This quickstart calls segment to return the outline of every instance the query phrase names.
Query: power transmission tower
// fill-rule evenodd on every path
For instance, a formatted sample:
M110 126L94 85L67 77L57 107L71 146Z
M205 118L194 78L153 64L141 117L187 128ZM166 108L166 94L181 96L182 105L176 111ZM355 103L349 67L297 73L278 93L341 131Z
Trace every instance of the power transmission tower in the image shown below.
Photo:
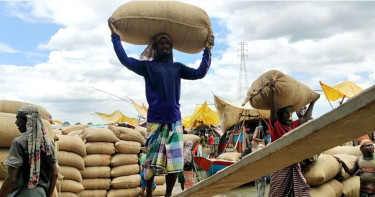
M249 57L246 55L247 51L247 42L240 42L236 44L238 45L240 49L237 50L238 57L240 58L240 69L238 82L237 99L240 100L245 99L247 91L248 85L247 79L246 64L246 59Z

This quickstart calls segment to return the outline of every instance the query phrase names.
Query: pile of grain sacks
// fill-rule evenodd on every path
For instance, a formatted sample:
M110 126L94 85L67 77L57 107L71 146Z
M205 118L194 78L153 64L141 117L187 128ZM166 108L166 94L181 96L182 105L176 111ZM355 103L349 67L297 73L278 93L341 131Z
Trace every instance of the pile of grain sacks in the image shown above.
M82 182L82 177L81 173L85 168L84 159L82 158L86 156L86 150L82 139L77 136L57 135L56 147L57 151L57 156L59 167L59 178L57 182L57 190L59 191L60 197L71 197L78 196L79 193L84 190Z
M156 186L155 190L153 192L153 196L165 196L166 190L166 179L165 175L161 175L159 176L155 176L154 179Z
M106 128L87 128L83 130L82 135L85 142L85 147L88 155L84 158L85 168L83 175L83 185L85 189L84 191L80 193L80 196L86 196L103 197L107 196L107 190L109 190L111 186L111 180L110 167L111 155L115 153L114 143L120 140L115 136L113 132Z
M360 181L359 176L355 175L351 176L347 174L335 157L337 157L344 161L348 166L349 168L353 167L358 156L361 156L362 154L359 149L359 146L340 146L330 149L319 155L319 156L311 168L307 172L303 172L307 182L311 188L311 193L312 197L326 196L329 197L339 197L344 194L347 197L359 197Z
M112 189L108 193L108 197L127 196L138 196L141 190L140 185L140 167L138 163L139 159L138 154L145 143L145 139L143 135L138 131L130 128L122 127L118 127L111 125L108 128L121 140L115 143L116 153L112 156L111 161L111 173L112 179L111 183Z

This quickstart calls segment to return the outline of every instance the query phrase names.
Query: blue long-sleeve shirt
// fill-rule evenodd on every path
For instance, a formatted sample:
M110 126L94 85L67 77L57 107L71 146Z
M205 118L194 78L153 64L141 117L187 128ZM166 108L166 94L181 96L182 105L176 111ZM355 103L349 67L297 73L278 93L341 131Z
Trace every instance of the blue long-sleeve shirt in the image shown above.
M211 61L210 56L211 56L209 50L204 50L204 51L201 63L198 69L188 67L181 63L175 62L161 62L156 60L150 61L143 61L128 57L121 44L120 36L116 34L112 34L112 41L116 55L122 64L135 73L144 77L146 86L146 98L149 105L147 119L148 122L161 123L173 123L181 119L180 108L180 95L181 79L195 80L203 78L206 74L210 66Z

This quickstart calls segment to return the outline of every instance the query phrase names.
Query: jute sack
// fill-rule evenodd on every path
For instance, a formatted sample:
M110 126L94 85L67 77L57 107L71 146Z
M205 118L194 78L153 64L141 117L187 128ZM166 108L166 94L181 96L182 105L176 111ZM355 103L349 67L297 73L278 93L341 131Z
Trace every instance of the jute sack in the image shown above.
M83 135L83 129L79 130L76 130L72 131L67 134L69 136L76 136L82 139L82 141L84 136Z
M209 35L213 35L210 20L206 12L200 8L186 3L171 1L142 1L144 2L133 1L120 6L112 15L115 19L114 24L123 41L133 44L142 45L147 45L153 36L159 33L167 33L171 38L173 42L173 47L177 50L187 53L198 53L205 48L207 38Z
M83 181L82 180L82 176L80 172L77 168L69 166L60 166L59 172L64 178L64 180L68 180L66 179L73 180L79 182Z
M119 140L112 131L106 128L85 128L83 132L84 139L88 142L111 142L113 143L119 141Z
M114 143L108 142L87 142L85 145L87 154L104 154L111 155L115 153L115 150Z
M105 190L85 190L81 192L80 191L79 196L82 197L106 197L107 195L107 191Z
M326 154L332 155L341 154L345 154L355 156L361 156L362 154L362 153L359 146L338 146L323 152Z
M0 134L1 138L0 143L0 147L6 148L10 147L13 140L17 137L22 135L22 134L18 129L17 125L15 124L16 118L16 114L4 113L0 112ZM43 125L44 125L47 136L53 141L54 141L54 133L53 135L51 124L46 120L42 119Z
M154 176L154 180L156 185L164 185L166 181L165 176L163 175L159 176Z
M309 171L305 172L304 176L309 186L315 186L320 185L330 180L336 176L341 170L341 166L339 162L333 156L325 154L320 154L318 158Z
M58 195L58 197L79 197L79 195L75 194L77 193L69 192L59 192Z
M153 192L153 196L165 196L166 190L166 185L157 185L154 191Z
M141 144L139 142L125 141L121 140L121 141L115 143L115 145L117 152L127 154L135 154L139 153L141 148Z
M279 71L275 70L271 70L261 75L257 80L255 80L252 84L247 93L247 97L243 103L244 106L249 100L252 107L257 109L270 110L270 104L269 97L270 99L271 90L269 86L270 78L273 78L276 82L276 98L277 96L276 103L278 109L284 107L291 106L291 112L296 111L300 109L313 101L318 98L319 94L316 93L307 86L297 81L293 78Z
M117 137L121 140L139 142L142 146L144 145L146 141L145 139L140 132L130 128L122 127L117 127L109 124L108 129L112 130Z
M92 167L86 167L83 172L82 175L82 176L84 179L101 178L110 178L111 173L110 175L111 170L109 166L96 166Z
M19 108L28 105L32 105L38 108L38 109L41 114L42 118L47 120L48 121L53 124L53 122L51 114L44 108L40 106L24 102L7 100L0 100L0 112L15 114L17 114Z
M111 185L111 179L107 178L102 179L96 178L98 179L83 179L82 184L84 186L85 190L109 190Z
M85 166L85 164L84 160L81 156L77 154L72 152L62 151L57 151L57 158L59 165L64 166L68 166L75 167L79 170L84 170Z
M76 136L58 135L57 134L58 140L56 143L58 145L56 145L60 151L64 151L73 152L78 154L83 157L86 156L86 150L85 145L81 138L80 138Z
M139 187L140 185L141 178L139 174L133 174L135 175L130 175L126 176L116 177L113 179L112 178L111 184L112 188L119 189L126 189L130 188Z
M147 128L139 126L135 126L134 130L135 128L135 130L140 132L145 139L147 136Z
M228 153L223 153L218 156L218 159L228 160L229 161L233 161L237 162L240 159L241 153L233 152L226 152Z
M54 136L54 139L52 140L57 141L58 139L57 135L62 135L62 131L59 129L52 129L52 132Z
M343 194L345 194L345 197L359 197L360 189L360 177L358 176L353 176L349 178L348 178L341 182L343 187Z
M135 197L140 195L141 189L140 187L135 187L137 188L125 189L111 189L108 193L107 197Z
M69 192L78 193L84 190L85 189L81 183L73 180L59 180L55 183L57 184L56 186L59 192Z
M138 162L138 158L137 154L124 154L118 153L120 154L116 154L111 157L111 166L115 167L118 166L130 164L137 164Z
M200 137L196 135L192 134L183 134L183 140L184 144L189 141L192 141L193 143L193 148L197 147L196 146L200 141Z
M10 149L4 148L0 148L0 179L5 179L7 176L7 170L8 168L4 163L7 158L9 150Z
M84 162L86 167L97 166L109 166L111 158L111 155L97 154L91 154L84 157Z
M328 182L316 187L311 187L310 192L311 196L314 197L341 197L341 196L343 192L343 188L342 184L338 181L334 179L333 179Z
M357 160L357 157L355 156L344 154L337 154L333 156L339 158L348 166L349 170L350 169L354 166ZM339 174L337 175L336 179L339 180L343 180L350 177L350 175L343 169L345 168L341 168L341 170Z
M139 165L135 164L129 164L131 165L126 165L114 167L111 170L111 176L114 177L126 176L129 175L138 174L140 170L139 167Z
M64 135L68 135L70 132L78 130L82 130L89 127L88 125L72 125L70 126L64 127L62 130L62 134Z

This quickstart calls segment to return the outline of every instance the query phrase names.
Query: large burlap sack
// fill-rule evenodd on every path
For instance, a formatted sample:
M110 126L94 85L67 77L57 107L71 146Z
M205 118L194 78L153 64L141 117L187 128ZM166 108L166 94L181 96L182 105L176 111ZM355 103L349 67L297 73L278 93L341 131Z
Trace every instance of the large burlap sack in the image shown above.
M79 130L76 130L72 131L67 134L69 136L76 136L82 139L82 141L84 137L83 134L83 129Z
M353 176L351 177L346 179L341 182L343 187L343 193L345 196L346 197L359 197L360 189L360 177L358 176Z
M291 106L291 111L296 111L300 109L313 101L319 97L319 94L316 93L307 86L297 81L293 78L279 71L275 70L271 70L261 75L257 80L255 80L249 89L247 95L247 97L243 103L243 105L250 101L252 107L257 109L270 110L270 99L271 90L269 86L270 78L273 78L276 82L276 104L278 109L288 106Z
M240 159L241 153L233 152L228 152L220 154L217 158L220 159L231 161L237 162Z
M108 193L107 197L135 197L140 195L141 189L140 187L135 187L137 188L125 189L111 189Z
M57 157L58 163L59 165L75 167L79 169L80 170L84 170L85 166L85 164L84 160L81 156L77 154L72 152L62 151L57 151Z
M121 140L121 141L115 143L115 145L117 152L125 154L135 154L139 153L141 148L141 144L139 142L125 141Z
M120 140L131 141L139 142L142 146L144 145L146 141L145 139L140 132L130 128L122 127L118 127L111 125L109 125L108 128L109 129L113 131L114 133Z
M154 181L156 185L164 185L166 181L165 176L163 175L159 176L155 176L154 178Z
M349 170L350 169L354 166L357 160L357 157L355 156L344 154L337 154L333 156L339 158L348 166ZM350 177L350 175L342 168L340 172L337 176L336 179L340 181Z
M86 167L83 172L82 175L83 178L85 179L102 178L110 178L111 173L110 175L111 170L109 166L95 166L91 167Z
M113 179L112 178L111 184L112 188L119 189L126 189L130 188L139 187L140 185L141 178L139 174L133 174L135 175L130 175L126 176L116 177Z
M111 155L115 153L115 150L114 143L108 142L87 142L85 145L87 154L104 154Z
M154 191L153 192L153 196L165 196L166 190L166 185L157 185Z
M96 179L83 179L82 184L84 186L85 190L109 190L111 185L111 179L107 178L103 178L103 179L98 178Z
M105 190L85 190L81 192L80 191L79 196L82 197L106 197L107 195L107 191Z
M62 130L62 134L64 135L68 135L70 132L78 130L82 130L89 127L88 125L72 125L70 126L64 127Z
M183 140L184 144L189 141L192 141L193 143L193 148L197 147L196 146L200 141L200 137L196 135L192 134L183 134Z
M10 147L13 140L17 137L22 135L17 126L15 123L16 121L16 114L4 113L0 112L0 134L1 138L0 143L0 147L6 148ZM48 137L53 141L54 141L54 134L52 131L52 127L50 123L46 120L42 118L43 125L45 126L45 130Z
M324 151L324 154L334 155L339 154L345 154L355 156L361 156L362 154L362 153L359 146L338 146L336 147L335 147L326 151Z
M59 192L58 195L58 197L79 197L79 195L75 194L77 193L69 192Z
M84 139L88 142L111 142L113 143L119 141L119 140L112 131L106 128L85 128L83 132Z
M82 176L80 172L77 168L69 166L61 166L60 164L59 169L60 167L59 172L63 177L64 180L68 180L66 179L73 180L79 182L83 181L82 180Z
M4 148L0 148L0 180L3 179L5 179L7 176L7 168L8 168L4 163L7 158L9 150L10 149Z
M109 166L111 158L111 155L97 154L92 154L90 155L86 155L88 156L84 157L84 162L86 167L97 166Z
M135 126L134 130L135 128L135 130L140 132L145 139L147 136L147 128L139 126Z
M111 166L115 167L118 166L130 164L137 164L138 162L138 158L137 154L124 154L118 153L120 154L116 154L111 157Z
M41 114L42 118L47 120L48 121L52 124L53 124L53 122L51 114L44 108L40 106L24 102L7 100L0 100L0 112L15 114L17 114L19 108L28 105L32 105L39 109L39 111Z
M343 187L341 183L334 179L333 179L328 182L316 187L311 187L310 193L312 197L341 197L341 196L343 192Z
M85 189L81 183L73 180L58 180L56 184L56 188L57 188L59 192L69 192L78 193L84 190Z
M58 129L52 129L52 131L54 138L53 140L55 141L59 140L58 139L57 135L62 135L62 130Z
M83 157L86 156L86 150L85 145L81 138L80 138L76 136L58 135L57 134L58 140L56 143L56 148L57 146L58 150L63 151L73 152L78 154Z
M140 170L139 167L139 165L135 164L129 164L131 165L126 165L114 167L111 170L111 176L114 177L126 176L136 174L138 174Z
M318 158L309 171L305 172L304 175L308 184L311 186L315 186L320 185L330 180L336 176L341 170L341 166L339 162L333 156L325 154L320 154Z
M114 19L114 24L123 41L134 44L147 45L153 36L159 33L167 33L171 38L173 42L173 47L177 50L187 53L197 53L201 51L205 48L207 37L213 34L211 28L211 22L206 12L201 8L181 2L169 1L133 1L120 6L113 14Z

